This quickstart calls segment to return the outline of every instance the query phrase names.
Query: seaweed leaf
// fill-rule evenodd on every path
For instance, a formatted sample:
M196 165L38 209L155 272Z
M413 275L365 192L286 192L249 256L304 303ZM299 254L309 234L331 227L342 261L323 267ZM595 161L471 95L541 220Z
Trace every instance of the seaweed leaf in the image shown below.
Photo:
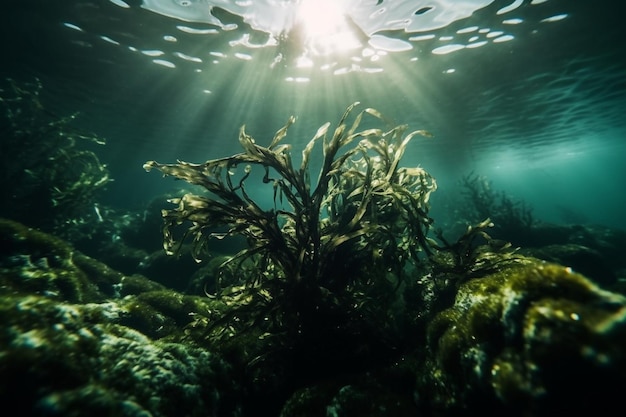
M299 168L293 167L289 144L281 144L295 120L293 116L275 134L268 147L259 146L243 125L238 134L243 153L198 164L179 161L175 164L160 164L151 160L143 166L148 170L155 168L163 173L203 187L208 196L187 195L170 201L177 207L163 211L166 253L173 253L177 242L174 232L184 228L182 239L193 237L193 256L199 261L209 239L240 235L246 238L249 245L221 265L220 270L246 285L233 296L227 289L217 291L245 303L244 314L273 314L267 322L257 316L249 320L250 325L257 326L269 322L279 325L286 318L285 309L296 309L295 317L304 320L326 302L332 305L335 296L358 297L378 279L376 271L394 271L400 283L406 262L420 263L419 252L431 253L432 248L427 236L432 221L428 216L429 194L436 189L436 182L422 168L398 168L410 140L417 135L427 136L422 130L406 134L407 125L383 129L377 127L358 130L364 116L388 123L381 113L371 108L363 109L349 121L357 102L347 108L329 138L330 123L322 124L304 148ZM246 186L255 168L263 169L262 184L272 184L273 210L264 209L247 191ZM314 190L310 186L312 152L321 138L322 144L322 161ZM235 172L240 163L244 165L243 174ZM356 285L361 289L352 293ZM185 222L192 224L185 229Z

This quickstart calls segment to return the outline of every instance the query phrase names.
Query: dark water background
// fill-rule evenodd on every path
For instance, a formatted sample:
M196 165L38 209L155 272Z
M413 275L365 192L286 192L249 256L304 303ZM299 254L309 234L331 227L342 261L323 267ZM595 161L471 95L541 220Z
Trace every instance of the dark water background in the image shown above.
M460 194L459 179L472 172L492 180L493 187L531 205L537 219L557 223L594 223L626 230L626 32L623 17L626 6L615 0L551 0L537 4L527 1L506 15L496 12L514 1L496 1L467 18L427 33L437 35L431 40L413 42L411 51L389 53L376 63L381 72L336 74L316 68L304 69L269 67L277 52L277 47L251 48L229 44L246 32L263 39L237 16L224 13L223 20L238 24L238 29L205 35L189 35L176 28L180 24L212 30L213 26L187 23L140 8L140 2L127 1L128 9L107 0L24 0L4 2L0 16L1 77L27 81L39 77L44 87L43 102L53 113L64 115L79 111L78 125L107 139L107 146L98 149L99 158L109 166L113 180L104 198L108 204L126 208L140 207L161 192L176 189L180 184L141 169L145 161L173 162L179 159L198 162L239 152L238 129L243 123L259 143L267 143L292 114L299 118L285 141L294 144L295 155L325 121L337 122L346 107L355 101L377 109L395 122L430 131L434 139L415 139L406 154L402 165L421 165L437 178L439 189L433 197L433 217L445 219L449 212L440 207ZM501 30L515 37L511 40L443 55L433 54L432 49L460 39L459 30L472 26ZM162 50L163 58L176 63L175 69L155 63L147 51ZM202 62L175 58L176 53L202 58ZM307 77L309 82L291 82L290 77ZM522 19L520 24L503 24L503 20ZM408 39L405 33L390 33L391 37ZM565 14L565 18L551 22L544 19ZM166 41L167 35L176 35L178 42ZM346 57L347 65L363 65Z

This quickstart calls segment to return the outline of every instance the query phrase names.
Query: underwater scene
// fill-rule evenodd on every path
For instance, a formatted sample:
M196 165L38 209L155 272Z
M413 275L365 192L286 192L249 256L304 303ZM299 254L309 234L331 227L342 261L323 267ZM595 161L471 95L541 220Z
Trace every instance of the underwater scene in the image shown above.
M4 2L0 18L0 401L9 416L217 417L412 417L601 415L622 408L626 381L626 34L623 4L614 0L25 0Z

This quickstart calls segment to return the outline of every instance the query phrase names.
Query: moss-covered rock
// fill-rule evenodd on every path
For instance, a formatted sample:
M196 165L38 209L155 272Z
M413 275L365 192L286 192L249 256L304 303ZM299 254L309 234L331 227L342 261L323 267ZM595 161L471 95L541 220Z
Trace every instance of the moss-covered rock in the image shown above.
M90 260L86 259L65 241L56 237L10 220L0 219L0 245L2 256L0 260L0 281L4 290L16 293L41 294L53 298L73 302L88 302L102 300L105 296L98 286L103 285L111 288L112 283L120 279L122 274L112 272L109 268L98 268L98 275L88 276L80 266L90 268Z
M220 409L220 391L228 368L219 358L206 350L180 344L155 341L132 328L115 323L115 318L125 313L116 303L87 304L79 305L61 303L41 296L25 297L5 297L0 305L0 319L4 325L0 337L2 348L0 355L0 395L3 405L9 409L20 410L20 415L82 416L91 414L125 416L202 416L216 414Z
M392 305L372 303L369 310L354 309L349 293L328 300L327 309L310 316L320 331L298 338L293 327L286 327L291 333L240 325L245 299L234 297L218 299L183 294L140 275L125 275L82 253L61 239L8 220L0 220L0 401L26 415L206 416L256 415L311 416L423 415L428 416L476 415L545 416L560 413L592 413L597 405L617 406L626 382L626 297L605 290L569 268L521 256L494 263L493 268L477 269L470 278L459 271L420 273L417 281L404 285L402 302ZM215 265L210 264L196 273L193 293L210 292ZM490 252L493 261L501 255Z
M138 275L126 276L79 252L63 240L12 221L0 220L0 323L0 402L8 409L19 410L20 415L82 416L90 414L124 416L196 416L237 414L237 402L228 400L235 391L235 383L230 376L230 368L218 355L196 343L201 337L193 337L193 326L186 327L200 316L209 318L217 302L204 297L185 296Z
M428 327L426 365L418 377L418 394L423 408L437 415L473 415L549 416L564 412L593 413L599 404L619 406L621 393L626 386L626 314L626 299L620 295L603 290L586 278L562 266L538 261L528 265L510 266L498 273L466 282L460 287L454 305L438 314Z
M607 253L579 244L567 243L568 244L551 245L535 248L528 248L521 251L524 254L550 262L556 263L567 266L591 279L597 284L607 288L614 286L617 280L616 272Z

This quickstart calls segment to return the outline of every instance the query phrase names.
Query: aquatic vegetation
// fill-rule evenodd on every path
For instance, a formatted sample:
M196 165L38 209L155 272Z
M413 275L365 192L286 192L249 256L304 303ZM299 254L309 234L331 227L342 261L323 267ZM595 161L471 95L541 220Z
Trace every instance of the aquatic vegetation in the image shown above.
M199 164L184 162L164 165L151 160L144 165L146 171L155 168L166 174L205 188L209 196L187 195L170 201L179 206L172 210L164 210L164 247L172 255L179 242L173 234L176 227L187 221L192 224L185 233L193 236L194 255L199 261L208 239L242 235L246 237L250 246L229 260L225 266L241 267L246 260L254 259L259 269L258 274L246 278L251 285L277 277L290 282L314 283L330 290L339 289L360 278L359 274L378 262L398 271L407 261L417 261L419 250L430 251L426 236L431 220L427 215L429 194L437 188L434 179L422 168L400 168L399 163L410 138L427 132L417 131L404 136L407 126L397 126L388 131L377 129L357 130L363 116L368 114L382 120L384 116L369 107L358 114L350 127L346 122L356 104L348 108L331 138L327 137L329 122L321 127L302 152L302 161L299 168L293 166L289 145L281 144L294 118L278 131L268 147L259 146L243 127L238 138L245 152ZM261 166L264 171L262 182L270 185L274 198L274 207L266 211L250 197L246 189L246 183L252 171L251 165ZM323 161L316 184L311 185L309 165L312 150L320 139L323 143ZM244 165L243 174L238 180L233 180L240 165ZM220 227L226 227L226 231L215 231Z
M451 243L445 238L441 229L436 229L434 233L439 242L432 245L437 250L430 259L433 269L437 275L454 273L458 278L455 280L457 284L471 278L495 272L505 264L518 262L522 258L514 253L520 248L514 248L510 242L492 238L487 231L494 227L494 223L489 218L477 224L468 226L464 234L459 237L455 242Z
M490 218L494 225L491 233L498 238L507 238L525 236L530 228L536 223L532 213L532 209L525 201L517 201L503 191L494 190L490 181L484 176L471 173L461 178L461 185L465 202L466 211L464 213L470 224Z
M4 185L0 190L1 201L12 202L1 206L0 215L24 222L30 225L63 233L71 226L80 224L88 217L97 218L95 210L96 197L111 180L106 165L102 164L94 152L78 145L92 144L102 145L105 141L94 134L82 132L71 126L76 115L61 118L45 108L41 100L42 84L37 80L32 83L19 83L9 79L0 89L0 121L2 140L0 147L0 182Z
M428 215L430 193L436 189L436 182L424 169L400 167L400 161L408 144L416 135L429 136L424 130L408 133L406 124L388 129L374 128L359 130L362 118L369 115L375 121L385 121L375 109L367 108L353 116L356 104L350 105L331 135L328 122L320 127L303 151L299 167L293 164L289 145L281 144L295 118L278 131L267 148L260 145L242 128L238 137L244 152L199 164L188 163L162 164L150 160L144 166L204 188L206 195L188 194L170 201L178 207L162 212L164 220L164 247L168 254L175 254L185 237L192 236L193 255L200 261L206 257L205 249L209 239L223 239L233 236L245 236L248 246L222 264L220 281L215 292L231 306L222 319L208 325L212 336L241 334L248 328L265 334L262 342L255 338L255 343L273 345L269 350L293 351L296 346L307 350L308 362L331 364L331 360L320 358L332 351L337 360L354 361L360 340L372 347L388 339L394 325L390 315L395 292L405 275L404 267L422 262L420 255L432 252L427 236L432 221ZM247 186L256 171L260 174L256 181L273 196L271 208L265 209L250 196ZM311 171L313 152L320 144L322 149L315 178Z

